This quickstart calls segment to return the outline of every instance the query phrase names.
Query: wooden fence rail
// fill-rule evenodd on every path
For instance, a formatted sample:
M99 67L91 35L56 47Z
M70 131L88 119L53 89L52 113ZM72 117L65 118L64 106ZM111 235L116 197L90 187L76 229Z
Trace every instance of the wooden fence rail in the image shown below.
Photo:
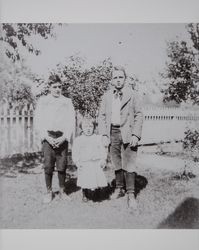
M6 157L14 154L23 153L27 153L36 152L40 150L40 142L39 142L34 129L34 111L33 107L27 105L21 111L17 108L9 109L5 106L1 107L0 112L0 158ZM183 139L185 130L189 127L194 127L199 121L199 110L185 110L178 108L172 108L146 107L143 109L144 115L144 121L142 135L142 143L151 143L156 141L160 141L175 140Z

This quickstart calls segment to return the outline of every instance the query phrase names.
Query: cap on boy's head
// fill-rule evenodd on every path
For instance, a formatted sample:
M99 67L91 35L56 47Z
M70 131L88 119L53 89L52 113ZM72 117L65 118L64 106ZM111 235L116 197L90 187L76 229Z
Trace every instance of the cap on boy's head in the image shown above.
M60 77L56 74L51 74L49 77L48 81L48 85L51 86L53 84L57 83L61 83L61 81Z

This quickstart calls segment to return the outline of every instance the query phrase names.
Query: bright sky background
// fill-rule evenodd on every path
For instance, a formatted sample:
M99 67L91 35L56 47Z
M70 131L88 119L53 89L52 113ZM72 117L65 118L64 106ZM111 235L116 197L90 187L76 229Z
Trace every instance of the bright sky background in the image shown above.
M75 54L86 59L88 67L99 63L106 58L111 57L113 63L125 66L128 72L135 75L141 80L150 82L154 79L159 80L158 73L164 69L166 58L166 42L169 41L176 40L178 36L181 39L188 39L188 35L184 23L176 24L137 24L134 23L130 24L69 24L61 27L56 25L56 29L55 30L57 35L56 39L51 39L45 40L38 38L31 41L43 52L40 56L34 56L27 54L26 58L33 71L41 75L47 76L49 69L55 68L57 63L62 62L66 59L64 58Z

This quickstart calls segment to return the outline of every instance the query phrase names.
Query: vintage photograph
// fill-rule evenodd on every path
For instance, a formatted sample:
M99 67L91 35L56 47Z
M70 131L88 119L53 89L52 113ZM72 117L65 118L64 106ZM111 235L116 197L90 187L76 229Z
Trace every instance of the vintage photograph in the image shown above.
M199 229L199 23L54 23L0 23L1 58L0 63L0 229Z

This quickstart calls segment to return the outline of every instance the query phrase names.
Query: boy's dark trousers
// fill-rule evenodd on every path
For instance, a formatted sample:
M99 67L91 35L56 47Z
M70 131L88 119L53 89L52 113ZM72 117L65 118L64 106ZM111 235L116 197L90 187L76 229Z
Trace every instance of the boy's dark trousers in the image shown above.
M120 128L120 126L113 126L112 124L111 129L111 145L110 150L112 162L115 168L116 189L117 188L122 188L126 189L127 193L135 193L135 184L136 170L136 166L137 148L130 147L130 145L128 144L123 144Z
M45 139L43 142L43 144L44 164L45 181L46 183L47 190L52 190L52 179L55 166L56 166L58 172L58 176L59 184L60 188L64 189L65 185L66 172L67 164L68 144L67 140L66 142L65 140L59 147L54 149ZM54 138L58 138L60 135L57 137L53 134L52 137Z

